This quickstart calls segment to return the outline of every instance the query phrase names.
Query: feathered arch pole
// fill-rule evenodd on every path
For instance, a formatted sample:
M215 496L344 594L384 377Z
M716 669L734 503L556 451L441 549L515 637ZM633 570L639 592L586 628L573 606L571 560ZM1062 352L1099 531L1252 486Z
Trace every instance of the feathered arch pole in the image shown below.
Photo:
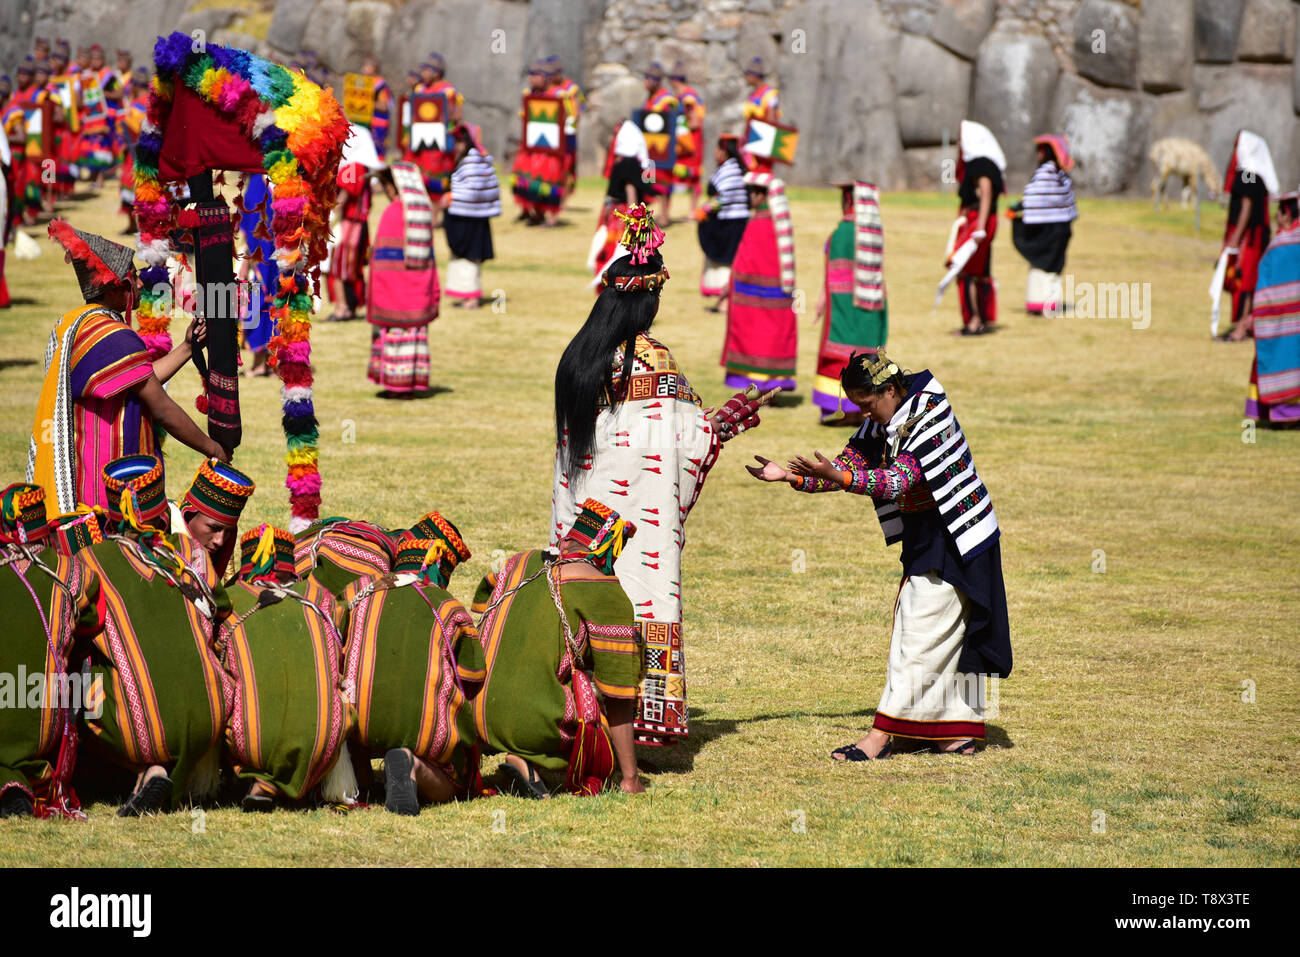
M135 152L135 213L140 230L140 255L147 265L140 277L145 289L139 309L139 332L155 356L170 349L169 322L173 311L162 301L169 287L167 261L179 254L175 244L181 232L203 227L198 211L182 208L172 183L210 183L207 173L224 170L264 173L273 189L269 223L274 240L278 278L270 313L279 328L269 344L269 363L280 375L291 512L290 531L299 532L319 516L321 481L318 466L319 429L314 410L310 339L312 292L319 284L319 265L325 257L329 235L328 217L337 196L337 173L349 125L335 96L302 75L248 52L222 45L197 43L190 35L177 32L157 40L154 52L155 75L146 119ZM209 428L229 398L201 395L201 403L211 403ZM238 424L237 379L233 413Z

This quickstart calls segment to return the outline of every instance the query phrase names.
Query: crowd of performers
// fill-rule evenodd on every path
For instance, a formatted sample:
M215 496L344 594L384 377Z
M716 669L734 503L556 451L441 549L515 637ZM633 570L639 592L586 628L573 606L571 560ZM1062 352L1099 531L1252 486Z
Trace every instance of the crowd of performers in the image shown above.
M590 314L560 358L555 379L556 453L549 541L509 557L480 583L468 609L447 590L454 570L471 555L465 532L434 510L401 529L343 516L317 521L296 536L266 524L240 532L240 516L256 485L167 398L160 385L189 360L189 340L154 362L128 321L139 288L131 249L56 221L49 230L73 264L84 302L58 323L33 423L27 479L0 492L0 585L12 627L0 649L0 675L31 674L30 708L0 707L0 815L82 816L77 791L125 795L118 814L135 817L222 795L252 812L318 801L347 805L379 799L394 813L416 814L422 805L490 793L479 772L483 756L501 754L504 785L520 795L594 794L611 785L640 793L636 746L671 744L689 735L681 569L686 524L725 446L760 424L760 411L778 391L746 389L708 410L652 329L668 274L659 249L665 239L646 204L632 205ZM872 732L835 755L848 761L888 757L894 739L949 753L971 753L984 738L983 685L965 673L1007 674L1011 660L995 515L943 390L928 371L910 375L877 351L849 355L839 386L865 420L839 458L796 459L787 471L760 457L753 475L806 491L841 489L871 496L887 542L902 541L905 583L895 620L886 687ZM166 434L205 456L188 487L171 500L159 450ZM418 168L398 166L387 190L422 181ZM871 197L850 184L845 209Z
M702 101L679 64L645 71L646 114L680 104L682 153L669 165L656 160L637 116L618 124L609 146L606 189L590 256L596 300L555 371L555 456L549 540L512 556L482 580L468 608L447 591L472 537L434 510L401 529L335 516L294 535L264 524L239 534L240 515L255 485L162 389L205 334L201 318L171 352L152 361L130 320L140 292L131 249L56 220L48 228L74 265L83 301L54 326L33 424L26 479L0 494L0 586L17 625L0 650L0 676L27 673L45 690L83 689L81 697L47 693L30 709L0 707L0 814L80 815L75 788L101 790L125 772L123 816L155 812L228 786L247 811L320 799L347 805L382 792L389 811L413 815L424 804L489 794L479 772L482 757L501 753L506 784L520 795L595 794L611 783L639 793L636 747L669 745L690 735L681 569L687 522L725 445L760 425L760 409L796 386L795 259L789 200L771 162L726 133L714 143L715 172L703 179ZM793 455L784 466L757 454L750 475L803 492L845 491L870 497L886 544L900 544L903 579L895 605L885 687L870 730L832 755L840 761L886 760L897 749L973 755L985 739L983 677L1009 675L1012 659L996 514L948 397L931 371L908 372L885 353L889 323L880 192L870 181L838 181L841 217L825 243L814 403L822 421L857 427L837 457ZM494 164L437 54L431 54L396 104L369 60L370 125L355 131L338 173L341 198L326 284L338 320L364 310L373 331L368 377L392 396L428 389L428 331L443 294L473 308L502 200ZM1232 338L1256 337L1248 415L1272 423L1300 421L1300 305L1300 191L1281 195L1266 143L1243 130L1229 165L1223 283L1233 296ZM721 364L732 398L706 409L667 347L651 335L668 272L660 252L674 188L689 195L703 257L699 292L727 321ZM999 321L991 255L1007 161L991 130L963 120L956 145L959 210L945 255L966 335L986 335ZM1066 308L1061 280L1076 211L1067 141L1046 134L1034 139L1035 171L1009 216L1016 248L1030 264L1026 311L1052 317ZM512 186L523 221L553 225L573 186L581 92L552 57L531 64L522 113L538 108L558 139L519 143ZM29 222L64 180L28 180L26 104L40 72L20 74L19 137L6 104L8 222ZM107 126L90 125L85 153L67 154L72 178L97 179L139 85L127 57L125 80L99 82ZM272 286L274 252L263 215L272 197L264 177L251 177L240 203L244 277ZM185 492L169 500L160 449L167 435L204 457ZM778 97L759 59L748 64L746 116L780 120ZM452 148L440 159L421 149L424 98L435 96ZM433 230L444 228L452 255L443 286L434 260ZM71 123L72 105L50 93L38 116ZM272 330L245 331L260 375ZM1277 231L1270 232L1269 195L1278 197ZM371 202L386 201L371 239ZM81 123L95 96L72 101Z

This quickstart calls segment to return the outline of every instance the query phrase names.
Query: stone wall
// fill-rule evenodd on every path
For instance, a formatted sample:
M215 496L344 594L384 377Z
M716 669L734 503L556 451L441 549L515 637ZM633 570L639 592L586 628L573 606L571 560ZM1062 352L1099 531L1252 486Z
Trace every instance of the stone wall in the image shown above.
M1032 166L1031 136L1048 129L1065 133L1075 147L1079 189L1099 193L1146 190L1152 173L1145 155L1154 139L1173 134L1199 141L1222 167L1238 128L1251 128L1267 138L1284 184L1300 182L1300 71L1295 59L1298 18L1294 0L406 0L229 0L76 0L0 0L0 55L10 65L28 48L34 34L128 46L143 60L155 31L204 29L210 38L283 58L311 46L336 73L356 69L367 52L379 54L391 83L400 88L403 72L435 48L447 58L449 76L467 97L467 116L482 124L489 147L500 157L519 133L516 113L526 65L537 54L559 53L587 92L591 108L582 126L582 171L598 172L611 131L644 97L640 71L652 60L682 61L707 102L706 137L738 128L745 90L740 67L755 54L769 61L786 116L801 128L799 163L786 177L794 183L818 183L848 175L870 176L886 188L943 188L944 154L964 116L984 122L998 134L1009 160L1009 186L1016 190Z

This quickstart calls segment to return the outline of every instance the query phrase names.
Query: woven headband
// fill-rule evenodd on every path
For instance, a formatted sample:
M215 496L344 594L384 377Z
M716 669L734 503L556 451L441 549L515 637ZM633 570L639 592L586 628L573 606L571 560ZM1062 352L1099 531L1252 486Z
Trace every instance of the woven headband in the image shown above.
M646 275L610 277L608 269L602 276L602 286L607 287L611 285L620 293L629 292L657 292L669 278L666 266L655 273Z

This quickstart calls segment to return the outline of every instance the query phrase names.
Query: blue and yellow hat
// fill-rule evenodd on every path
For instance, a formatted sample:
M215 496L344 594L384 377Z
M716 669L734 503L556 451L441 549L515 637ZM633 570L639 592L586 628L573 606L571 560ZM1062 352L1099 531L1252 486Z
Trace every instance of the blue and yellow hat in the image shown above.
M141 528L150 527L164 531L169 529L170 516L166 495L163 463L156 456L143 454L123 457L110 462L103 470L103 478L108 500L106 512L111 525Z

